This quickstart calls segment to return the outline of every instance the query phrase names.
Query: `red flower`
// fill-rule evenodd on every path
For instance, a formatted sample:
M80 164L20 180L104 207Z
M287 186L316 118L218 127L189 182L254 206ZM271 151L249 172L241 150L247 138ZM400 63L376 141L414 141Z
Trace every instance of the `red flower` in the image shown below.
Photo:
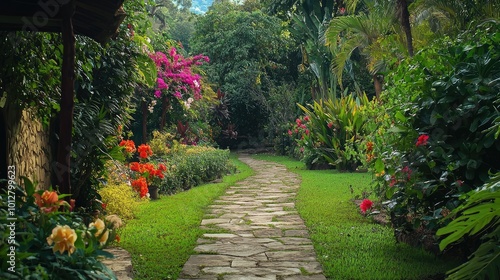
M330 127L330 130L333 126L333 123L331 122L330 121L327 125L329 129Z
M115 235L115 239L119 244L120 240L120 236L119 235Z
M389 185L390 187L394 187L394 186L397 182L395 175L393 175L392 174L390 183Z
M131 182L133 188L140 194L140 197L145 197L148 192L148 188L146 179L143 177L141 177Z
M166 171L167 169L165 165L163 164L159 164L158 169L158 170L162 171Z
M144 159L152 155L153 154L152 150L150 146L146 144L141 144L137 149L137 150L139 153L140 158L142 158Z
M363 214L368 210L373 207L373 203L372 201L368 199L364 199L360 205L360 208Z
M424 146L428 144L428 142L429 136L427 134L423 134L419 136L416 143L416 146Z
M292 134L294 133L290 130L288 130L289 137L290 136L294 135Z
M103 210L106 210L107 204L103 203L102 202L101 206Z
M140 172L141 164L138 162L131 162L129 166L130 166L130 170L138 172Z
M305 116L304 118L304 122L305 120L306 122L310 121L310 120L309 116Z

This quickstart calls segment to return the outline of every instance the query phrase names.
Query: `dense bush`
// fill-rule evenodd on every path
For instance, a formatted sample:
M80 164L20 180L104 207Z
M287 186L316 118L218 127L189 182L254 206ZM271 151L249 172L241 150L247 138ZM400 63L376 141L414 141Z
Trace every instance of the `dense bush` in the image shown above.
M33 184L25 179L25 190L14 184L9 184L8 191L1 195L0 206L0 233L2 241L1 254L1 267L0 278L5 279L116 279L112 271L101 262L100 258L113 256L103 251L106 246L115 239L114 230L102 220L91 216L83 216L76 212L72 212L74 206L63 200L66 195L59 195L54 191L41 191L35 192ZM14 253L14 257L8 255ZM13 263L8 263L14 259Z
M107 206L105 206L107 214L116 215L124 220L129 220L135 217L135 212L140 204L146 200L140 198L138 193L133 190L131 186L125 183L119 184L109 184L100 189L99 192L102 202Z
M178 144L172 148L172 150L166 159L167 166L167 170L160 186L161 193L170 193L182 190L186 190L205 182L208 182L220 178L224 175L233 171L233 167L229 164L229 150L222 150L209 147L193 146L189 146Z
M500 168L500 143L488 130L499 115L497 99L500 88L500 47L499 24L485 24L479 28L465 33L454 40L444 38L429 48L417 54L409 61L404 62L390 78L389 85L384 97L390 118L379 130L386 132L372 134L376 158L373 162L373 166L378 176L377 190L387 197L392 222L399 233L410 232L422 227L433 232L444 225L449 221L442 219L460 204L459 196L484 183L488 178L488 171L497 172Z

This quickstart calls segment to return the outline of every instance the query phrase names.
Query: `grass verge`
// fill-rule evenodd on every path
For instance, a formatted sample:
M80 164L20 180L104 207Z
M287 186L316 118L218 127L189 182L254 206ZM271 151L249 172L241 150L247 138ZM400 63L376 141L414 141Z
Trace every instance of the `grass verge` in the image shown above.
M163 196L158 200L141 205L135 219L129 221L126 226L120 231L121 241L120 246L131 253L134 272L134 279L177 279L183 265L194 251L197 238L203 234L199 227L206 207L215 199L224 193L227 187L253 174L253 172L248 166L237 160L235 155L231 155L231 162L237 167L238 173L224 177L222 183L212 184L207 184L170 196Z
M391 228L374 223L368 218L362 216L358 208L351 200L355 196L351 193L349 185L353 186L354 194L359 194L363 191L369 189L371 178L370 173L340 173L330 170L306 170L303 163L288 158L265 155L258 155L254 158L277 162L283 164L291 171L299 174L302 178L301 187L296 198L297 209L309 230L317 254L318 260L322 265L326 279L438 279L442 273L458 265L440 259L420 249L396 242Z

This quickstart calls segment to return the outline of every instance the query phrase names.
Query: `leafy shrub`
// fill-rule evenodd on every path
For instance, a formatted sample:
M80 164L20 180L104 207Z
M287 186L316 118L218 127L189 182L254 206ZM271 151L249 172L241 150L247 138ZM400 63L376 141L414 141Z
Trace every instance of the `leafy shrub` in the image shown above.
M500 144L488 130L494 124L493 120L499 116L497 101L500 88L500 37L498 32L500 25L493 24L464 33L455 41L445 38L432 47L417 54L409 61L402 63L391 79L389 90L385 92L385 98L391 121L385 123L383 129L386 133L373 135L376 159L372 166L378 175L377 187L389 200L387 204L391 213L391 221L399 232L411 231L422 227L434 232L449 221L441 220L460 204L459 196L471 190L473 186L482 185L488 178L488 171L497 172L500 168Z
M35 193L34 186L29 180L25 180L25 190L18 186L11 183L0 200L0 232L2 243L8 246L1 246L2 269L0 273L0 278L5 279L116 279L114 273L101 263L99 258L106 257L113 257L102 250L115 239L115 232L101 220L90 216L83 216L76 212L67 211L70 205L61 199L67 195L59 195L51 191L40 191ZM12 259L7 254L15 254L15 265L14 269L9 263ZM15 198L15 204L10 198ZM10 218L17 218L14 222ZM9 226L14 223L14 227Z
M467 262L456 268L448 272L450 279L498 279L500 268L500 247L498 246L500 238L500 209L498 206L500 203L500 172L492 176L491 181L480 188L467 194L461 198L466 202L452 211L446 218L452 221L448 225L438 230L437 235L446 237L440 242L440 249L443 250L446 248L453 247L454 243L463 244L469 244L469 240L480 239L481 243L479 247L472 253Z
M221 177L226 174L233 171L233 167L229 164L229 150L222 150L209 147L191 146L181 145L173 147L172 151L169 155L167 161L167 170L163 181L160 187L160 191L164 193L171 193L180 190L186 190L191 188L204 182L208 182Z
M99 190L99 194L101 195L102 201L106 206L106 210L107 214L113 214L118 216L124 220L129 220L135 217L135 212L139 205L147 200L140 198L137 192L133 190L131 186L124 183L119 184L109 184L105 186Z
M294 133L299 134L298 142L300 147L322 157L330 164L336 166L337 169L342 170L355 171L361 164L361 152L358 146L366 133L365 128L368 119L367 115L363 113L363 108L370 103L364 94L359 99L351 95L333 100L324 100L316 101L307 108L301 105L298 105L306 115L303 120L298 119L295 126L288 132L292 137Z

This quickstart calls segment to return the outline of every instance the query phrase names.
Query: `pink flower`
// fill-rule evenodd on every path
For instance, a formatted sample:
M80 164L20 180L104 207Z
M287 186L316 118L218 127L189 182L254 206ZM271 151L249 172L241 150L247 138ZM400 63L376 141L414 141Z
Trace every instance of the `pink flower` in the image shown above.
M300 126L301 125L301 121L298 117L296 120L297 125Z
M330 121L327 125L329 129L330 127L330 130L333 126L333 123L331 122Z
M368 199L364 199L360 205L360 208L363 214L365 214L367 210L368 210L373 207L373 203L372 201Z
M419 136L416 143L416 146L424 146L428 144L428 142L429 136L427 134L423 134Z
M294 133L290 130L288 130L289 137L290 136L294 135L292 134Z
M304 122L305 120L306 122L310 121L310 120L309 116L305 116L304 118Z

